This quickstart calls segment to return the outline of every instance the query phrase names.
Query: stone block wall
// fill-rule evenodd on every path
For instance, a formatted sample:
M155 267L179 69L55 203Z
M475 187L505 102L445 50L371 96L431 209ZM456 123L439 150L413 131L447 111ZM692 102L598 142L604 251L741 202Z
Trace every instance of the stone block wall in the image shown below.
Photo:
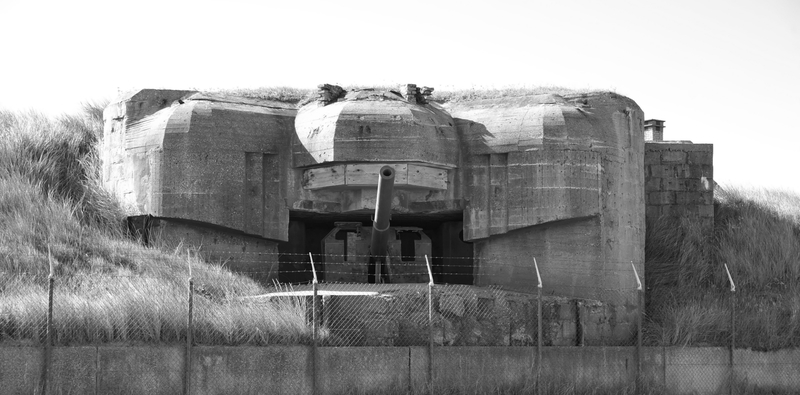
M333 346L425 346L429 340L427 292L424 285L415 288L406 286L399 287L385 284L375 287L362 287L357 289L377 291L374 295L343 294L325 295L317 315L324 333L321 344ZM433 341L436 346L532 346L537 344L538 328L537 303L535 295L471 286L436 285L433 297ZM599 301L551 296L542 296L542 341L544 346L572 346L618 344L630 344L636 327L630 322L621 318L625 316L625 307L608 304ZM336 291L327 284L325 291ZM618 332L624 332L626 336L619 336ZM347 288L350 292L356 288Z
M662 216L673 217L685 216L698 218L709 226L713 226L714 211L713 150L713 144L695 144L688 142L647 142L644 148L646 218L650 221Z

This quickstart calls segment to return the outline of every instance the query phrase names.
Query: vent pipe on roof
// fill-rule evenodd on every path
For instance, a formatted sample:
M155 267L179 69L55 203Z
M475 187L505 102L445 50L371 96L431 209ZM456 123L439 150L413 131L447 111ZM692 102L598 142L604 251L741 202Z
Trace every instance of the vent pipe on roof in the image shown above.
M644 125L644 140L647 141L658 142L663 141L663 130L665 127L664 125L665 121L661 120L653 119L645 120Z

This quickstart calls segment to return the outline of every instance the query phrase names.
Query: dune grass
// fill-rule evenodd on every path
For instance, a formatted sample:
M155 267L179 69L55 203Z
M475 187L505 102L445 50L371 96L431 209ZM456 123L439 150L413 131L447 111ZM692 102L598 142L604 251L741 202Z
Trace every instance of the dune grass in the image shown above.
M738 188L721 188L716 191L716 213L713 233L703 233L700 223L688 218L678 220L662 218L648 223L646 247L647 313L648 317L647 338L651 344L682 345L728 345L731 337L730 320L732 297L735 297L735 330L737 347L764 350L800 347L800 195L789 192ZM737 291L732 295L724 264L729 266Z
M529 87L481 88L459 89L435 89L430 100L442 104L450 102L460 102L484 99L492 99L516 97L544 94L556 94L564 96L573 96L607 91L605 90L581 89L574 89L558 86L535 86ZM262 87L249 89L244 88L220 90L216 92L225 95L238 96L253 99L277 101L301 106L315 98L317 94L316 88L307 89L288 87ZM353 85L342 87L347 91L358 89L372 88L380 90L401 90L401 84L396 85L372 86Z
M54 280L54 338L57 344L80 344L112 342L178 342L186 338L188 283L190 272L196 284L203 287L203 296L195 295L193 336L199 344L247 344L302 343L311 338L310 331L305 322L305 309L299 300L284 300L263 306L240 302L240 297L266 292L256 281L205 262L181 249L167 252L145 248L126 238L122 233L124 213L114 198L101 187L96 147L102 123L98 106L88 105L86 114L52 119L33 112L24 113L0 112L0 342L41 343L45 332L49 275L52 269Z
M486 99L494 99L519 97L535 95L552 94L563 96L573 96L592 93L603 92L602 90L582 89L574 89L558 86L537 86L535 87L513 87L501 88L479 89L464 89L452 90L434 91L431 100L439 103L458 102Z
M282 86L280 87L239 88L235 89L224 89L215 92L220 94L247 98L251 99L275 101L292 104L297 104L311 99L316 96L316 89L306 89Z

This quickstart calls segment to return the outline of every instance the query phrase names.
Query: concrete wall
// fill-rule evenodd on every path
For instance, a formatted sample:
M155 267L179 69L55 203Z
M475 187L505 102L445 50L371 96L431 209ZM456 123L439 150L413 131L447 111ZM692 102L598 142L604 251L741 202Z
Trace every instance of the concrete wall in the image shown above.
M342 286L326 285L325 291L347 290L373 291L375 295L326 295L317 313L328 332L322 341L325 346L423 346L428 343L427 293L423 283L415 289L405 284L399 287L387 284L356 288L348 284ZM529 346L537 344L538 329L537 300L533 295L469 286L435 286L433 297L433 341L436 346ZM542 296L542 342L543 346L615 345L621 342L627 345L634 344L635 326L617 319L626 313L618 311L618 307L595 301L549 296ZM623 336L616 336L619 331Z
M180 246L194 247L207 262L224 266L233 272L245 274L264 285L272 285L274 281L279 279L278 243L273 241L232 229L187 220L142 216L128 217L128 230L146 245L172 251Z
M535 280L532 257L536 257L541 270L547 271L545 285L555 295L599 300L621 306L636 306L635 279L629 264L634 263L643 276L645 218L644 213L644 187L642 111L632 100L609 92L578 97L543 95L449 103L447 109L452 114L462 138L464 194L466 202L464 213L464 240L475 242L475 257L479 259L477 285L500 285L508 289L526 291ZM633 321L628 317L620 316L623 321Z
M436 164L451 168L458 166L459 156L458 148L459 140L451 116L435 104L420 103L386 92L365 90L351 92L344 99L334 103L315 102L305 105L298 111L294 126L297 131L293 149L295 167L304 167L329 162L404 162L409 161ZM397 143L398 136L402 136L402 144Z
M213 346L193 348L190 388L190 394L307 394L311 392L311 384L313 376L310 348L299 346L253 347L234 347Z
M536 347L435 347L431 366L427 347L320 347L316 364L316 385L318 394L371 393L381 390L403 392L424 390L430 367L434 386L438 389L472 394L500 388L533 389L537 372ZM53 349L47 393L116 394L173 394L182 392L185 368L185 350L178 346L103 346L99 347L57 347ZM311 394L315 378L312 348L305 346L235 347L215 346L192 348L189 394ZM542 351L540 384L544 388L608 388L615 390L633 386L636 375L636 347L545 347ZM723 348L653 348L642 348L641 357L643 384L659 393L692 394L710 394L726 392L729 384L728 350ZM733 385L737 390L800 391L800 349L766 353L736 349ZM40 348L0 346L0 394L39 393L42 352Z
M674 217L685 216L697 218L708 227L713 226L714 211L713 204L714 183L713 178L713 145L676 142L646 142L644 163L645 169L646 215L649 221L661 216Z
M291 161L289 148L293 133L294 107L282 103L225 98L188 91L143 90L109 105L104 112L105 123L102 155L105 186L135 213L205 222L278 241L287 241L288 208L285 199L287 170Z

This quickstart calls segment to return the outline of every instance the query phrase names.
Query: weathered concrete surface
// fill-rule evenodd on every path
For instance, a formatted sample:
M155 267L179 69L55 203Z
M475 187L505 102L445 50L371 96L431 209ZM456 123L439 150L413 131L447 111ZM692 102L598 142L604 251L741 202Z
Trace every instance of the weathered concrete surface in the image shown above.
M200 346L193 349L190 393L199 395L217 394L311 394L312 382L313 377L311 355L311 348L302 346L238 347L212 347Z
M464 215L465 223L465 240L474 240L505 234L510 231L561 220L601 215L599 203L601 166L599 155L590 151L578 151L566 149L556 149L486 155L469 158L470 167L465 170L471 174L470 202Z
M85 394L100 393L95 391L98 365L97 360L99 350L95 347L57 347L52 349L52 356L51 369L48 378L48 387L49 393L68 393Z
M536 360L536 347L438 347L433 348L433 375L435 388L463 393L478 393L495 388L520 388L533 381L540 366L541 383L561 383L579 388L632 388L636 365L636 347L543 347L541 365ZM55 347L49 377L53 377L49 393L78 393L173 394L182 392L183 348L159 346ZM250 394L254 393L311 394L312 374L311 348L307 346L234 347L197 347L193 348L190 394ZM390 389L423 391L426 387L429 364L428 347L319 347L318 352L317 388L324 394L347 393L367 393ZM642 349L642 377L646 387L672 394L714 394L727 392L729 376L728 350L723 348L646 347ZM796 373L800 363L800 351L757 352L737 349L734 354L735 388L785 393L800 392L800 380ZM0 394L36 394L42 360L40 347L0 346Z
M460 389L465 393L492 393L498 388L528 387L535 382L535 371L534 364L536 349L532 347L441 347L435 349L433 361L434 365L433 374L435 387L444 390Z
M293 134L294 108L281 103L234 99L183 91L144 90L132 96L122 98L104 111L105 123L103 157L105 184L137 213L199 221L242 231L269 239L285 241L288 211L283 195L286 180L283 175L290 161L287 150ZM140 96L148 97L148 102L139 101Z
M409 387L409 349L404 347L361 347L353 348L327 347L318 349L318 365L320 369L317 380L318 389L320 394L365 393L373 393L388 389L404 389Z
M728 349L717 347L695 348L686 347L682 348L666 348L666 382L671 390L680 394L695 393L708 394L719 393L723 390L728 388L728 380L730 372L729 353Z
M742 386L757 387L762 390L773 390L778 391L789 388L793 388L800 392L800 367L797 362L800 358L800 350L796 349L765 352L741 350L734 350L735 372L738 381Z
M120 393L127 394L172 394L179 393L183 390L184 355L185 351L183 347L175 346L143 346L129 347L123 346L115 347L96 347L98 368L97 387L97 393L102 394Z
M665 387L666 382L665 355L665 347L642 347L641 360L641 372L642 382L653 388L659 387Z
M560 221L522 229L475 242L474 249L476 256L485 257L478 268L481 274L477 279L477 285L483 286L512 284L512 288L520 291L534 292L538 282L532 259L536 258L543 281L543 294L598 296L592 288L602 285L596 282L604 275L604 265L598 264L597 260L602 254L600 219L596 216L568 221ZM579 242L580 248L575 247Z
M698 219L709 232L713 226L714 217L713 196L714 191L713 170L713 144L693 144L686 142L649 142L645 144L646 206L648 219L656 219L662 216L671 217L683 216Z
M569 100L555 95L545 95L506 99L490 99L454 104L447 107L463 137L467 207L464 214L465 240L475 240L475 256L480 259L476 285L502 285L511 289L526 290L536 283L532 257L537 258L546 289L559 295L600 300L620 306L633 307L621 320L631 323L636 303L635 280L630 265L632 261L643 277L645 215L644 208L643 136L642 131L643 113L632 100L611 93L590 95Z
M44 354L42 348L28 347L0 346L0 392L7 394L33 394L39 392L41 369Z
M458 139L452 118L436 104L410 103L398 93L366 90L350 92L344 99L331 104L315 103L304 106L298 113L295 124L297 135L294 151L295 166L308 166L328 162L418 162L435 164L453 168L459 165Z
M635 347L589 347L585 348L565 347L549 347L542 350L542 376L556 382L565 378L574 383L591 383L599 386L616 387L623 387L634 380L636 371L635 358Z

